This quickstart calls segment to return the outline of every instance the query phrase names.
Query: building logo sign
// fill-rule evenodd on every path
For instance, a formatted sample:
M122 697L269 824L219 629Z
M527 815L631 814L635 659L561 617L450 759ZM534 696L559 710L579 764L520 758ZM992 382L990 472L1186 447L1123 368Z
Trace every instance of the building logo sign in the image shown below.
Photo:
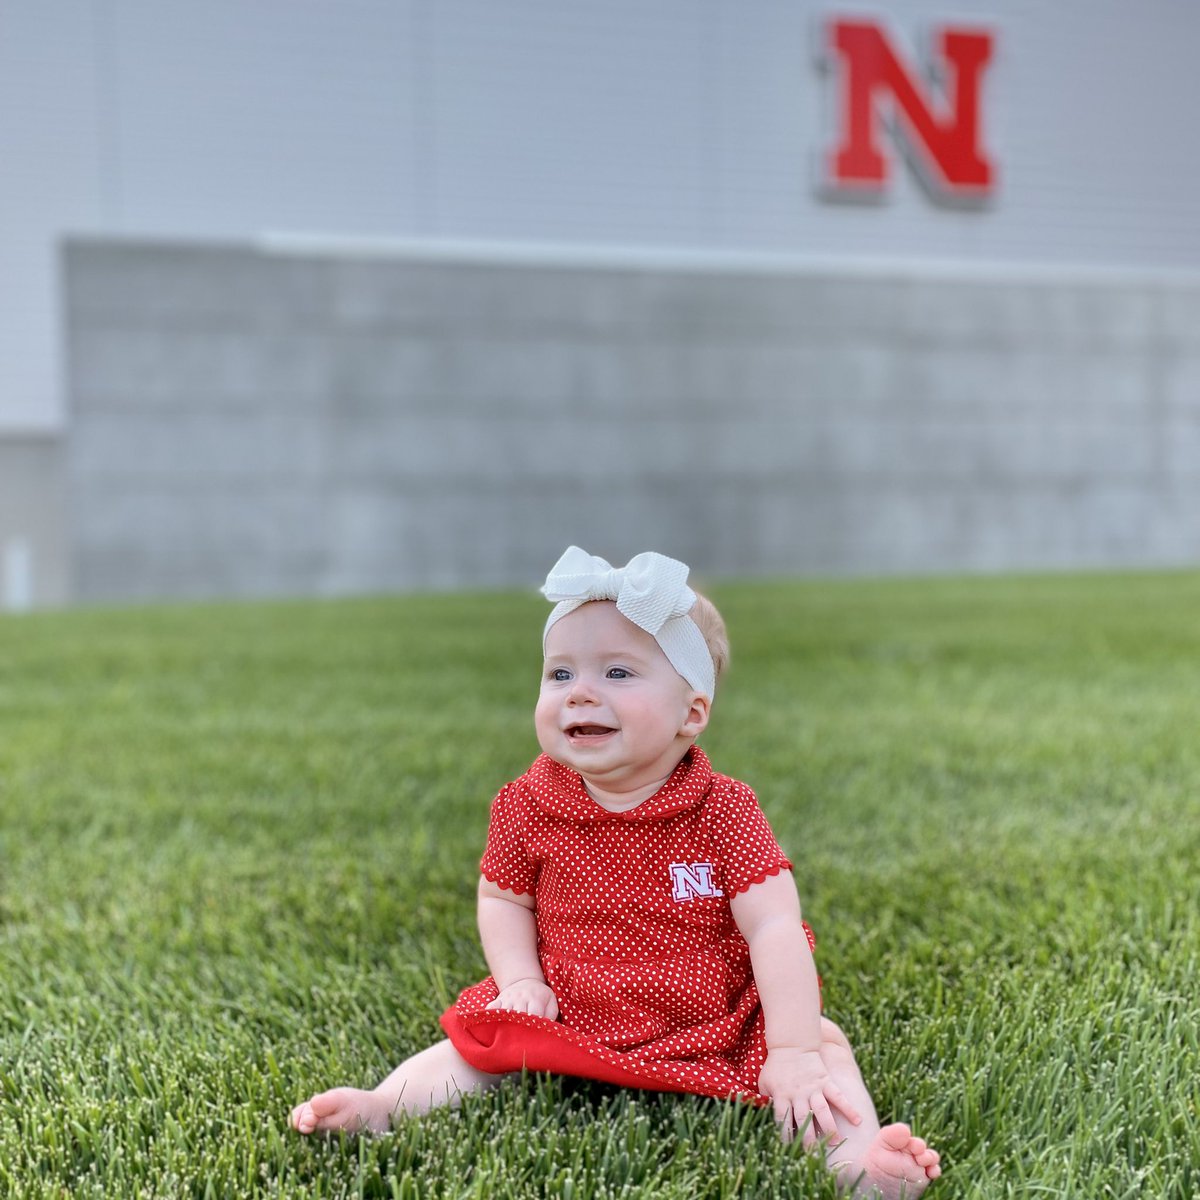
M915 69L890 37L884 22L865 18L832 18L822 26L822 57L832 78L834 142L821 164L821 193L833 199L877 199L885 197L895 155L904 156L932 198L940 202L979 204L991 199L997 187L997 167L984 145L983 75L993 53L994 35L986 30L949 25L933 29L926 70Z

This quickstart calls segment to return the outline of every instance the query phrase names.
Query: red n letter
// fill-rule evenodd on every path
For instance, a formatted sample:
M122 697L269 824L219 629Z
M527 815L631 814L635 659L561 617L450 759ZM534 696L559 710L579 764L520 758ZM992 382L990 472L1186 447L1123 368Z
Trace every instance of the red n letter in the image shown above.
M829 160L827 181L834 189L869 195L883 191L889 167L877 141L882 102L889 101L894 126L902 129L928 186L948 197L985 197L994 187L995 169L980 147L980 76L991 55L993 38L988 32L943 28L934 37L934 46L948 76L944 89L949 111L939 115L935 100L924 95L921 85L901 61L878 24L861 20L835 20L829 24L829 44L842 61L838 100L839 144Z

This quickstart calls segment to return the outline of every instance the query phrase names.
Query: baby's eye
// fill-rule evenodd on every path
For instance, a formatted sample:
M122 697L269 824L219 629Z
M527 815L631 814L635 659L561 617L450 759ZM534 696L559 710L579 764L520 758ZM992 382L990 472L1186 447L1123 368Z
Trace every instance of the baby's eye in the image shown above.
M613 679L625 679L630 677L630 672L624 668L618 667L608 668L607 677Z
M555 682L567 682L570 678L570 672L563 668L558 668L550 671L550 678Z

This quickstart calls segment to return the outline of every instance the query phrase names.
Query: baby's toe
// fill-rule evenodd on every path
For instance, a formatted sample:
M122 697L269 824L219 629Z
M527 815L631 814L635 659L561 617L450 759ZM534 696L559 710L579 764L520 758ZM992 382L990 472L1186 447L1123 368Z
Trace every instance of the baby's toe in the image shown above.
M905 1123L895 1123L882 1127L878 1136L880 1141L890 1149L898 1151L906 1151L912 1138L911 1129Z
M344 1089L333 1089L332 1090L315 1095L310 1100L307 1105L315 1120L335 1115L343 1107L344 1099Z

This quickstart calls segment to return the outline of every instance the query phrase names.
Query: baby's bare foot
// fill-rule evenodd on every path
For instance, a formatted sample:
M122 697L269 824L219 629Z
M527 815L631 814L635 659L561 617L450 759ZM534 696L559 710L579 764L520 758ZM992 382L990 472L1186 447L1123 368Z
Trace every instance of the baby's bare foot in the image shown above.
M883 1127L863 1156L861 1163L866 1175L855 1186L856 1195L867 1197L881 1196L883 1200L911 1200L921 1194L932 1180L940 1175L940 1156L921 1139L913 1137L908 1126L901 1122Z
M338 1088L315 1095L292 1110L290 1121L292 1127L302 1134L344 1130L351 1133L372 1132L381 1133L389 1131L391 1112L384 1101L375 1092L349 1088Z

